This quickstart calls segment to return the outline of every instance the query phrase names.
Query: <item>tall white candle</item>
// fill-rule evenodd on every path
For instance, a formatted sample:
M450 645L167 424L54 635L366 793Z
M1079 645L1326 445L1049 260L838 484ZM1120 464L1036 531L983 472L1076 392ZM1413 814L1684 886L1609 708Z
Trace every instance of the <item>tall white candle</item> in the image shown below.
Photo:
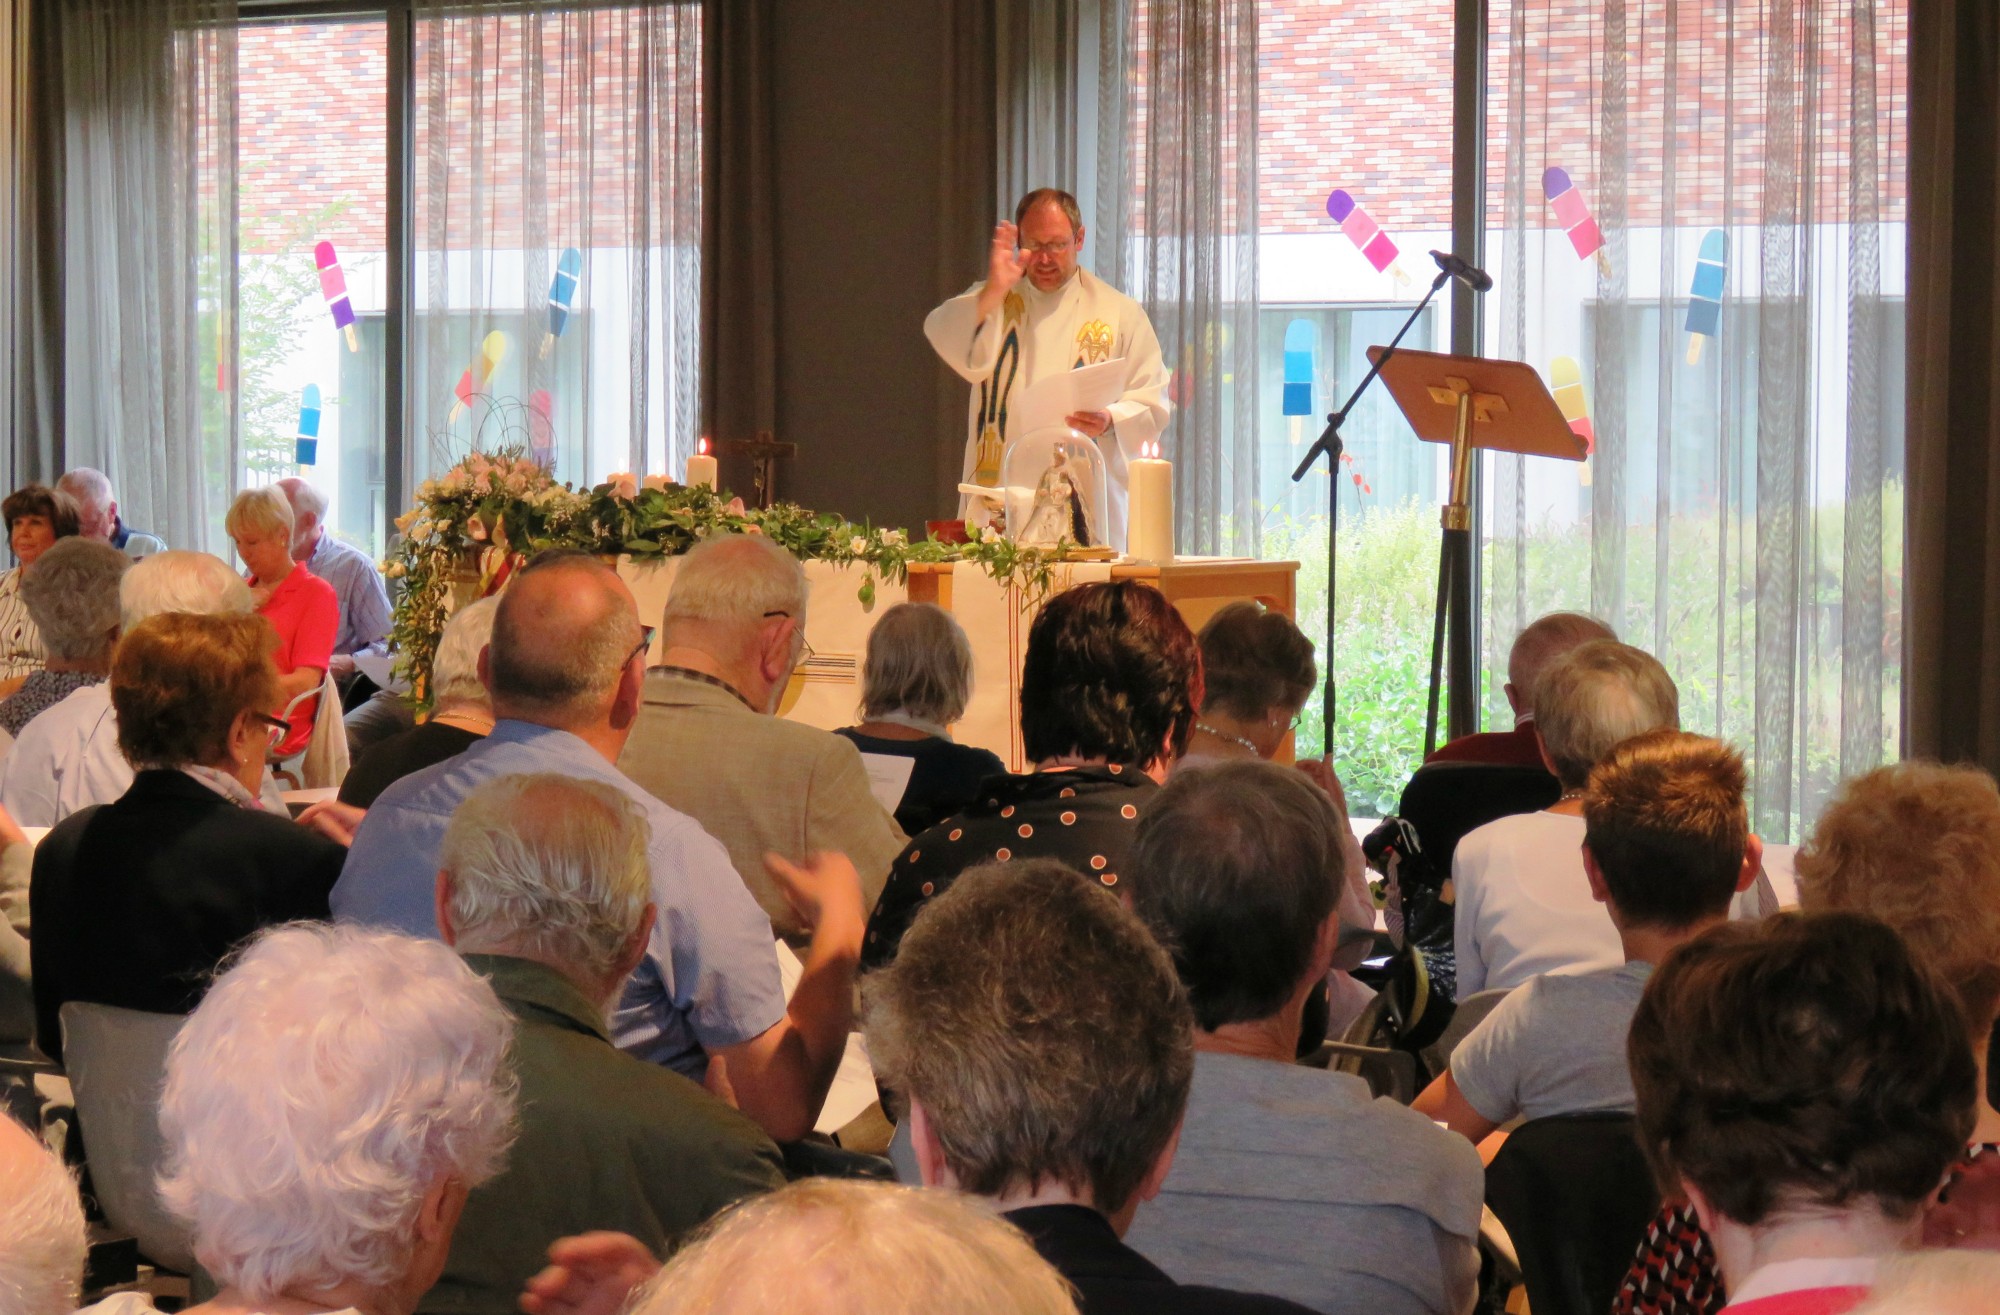
M718 490L718 467L716 458L709 454L708 439L702 438L698 450L688 457L685 482L688 487L704 486L712 490Z
M1158 457L1159 445L1155 443L1145 446L1145 454L1128 464L1128 517L1127 552L1133 559L1170 564L1175 558L1172 463Z

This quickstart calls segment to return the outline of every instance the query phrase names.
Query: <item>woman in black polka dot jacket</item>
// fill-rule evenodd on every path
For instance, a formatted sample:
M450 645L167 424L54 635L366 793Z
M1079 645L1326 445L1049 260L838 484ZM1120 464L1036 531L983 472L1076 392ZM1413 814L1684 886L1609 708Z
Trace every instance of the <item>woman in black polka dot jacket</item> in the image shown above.
M1158 590L1136 581L1085 584L1051 598L1031 627L1020 688L1021 728L1026 757L1036 765L1026 774L993 777L971 806L915 837L895 863L868 927L861 960L864 972L889 962L909 925L927 901L949 887L961 871L982 863L1032 857L1056 859L1114 888L1141 814L1156 794L1168 766L1184 752L1202 692L1200 652L1186 624Z

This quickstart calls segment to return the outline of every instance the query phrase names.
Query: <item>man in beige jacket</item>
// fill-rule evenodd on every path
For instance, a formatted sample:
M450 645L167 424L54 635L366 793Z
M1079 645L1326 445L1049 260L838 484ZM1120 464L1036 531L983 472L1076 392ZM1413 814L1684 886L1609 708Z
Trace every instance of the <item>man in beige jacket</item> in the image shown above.
M760 535L733 535L703 542L681 560L663 615L665 653L646 678L638 723L617 765L634 781L695 821L726 847L737 870L784 940L800 943L807 929L765 872L764 854L846 854L861 876L864 902L871 911L906 837L872 795L858 750L838 735L774 716L778 701L803 652L807 585L801 565L783 548Z

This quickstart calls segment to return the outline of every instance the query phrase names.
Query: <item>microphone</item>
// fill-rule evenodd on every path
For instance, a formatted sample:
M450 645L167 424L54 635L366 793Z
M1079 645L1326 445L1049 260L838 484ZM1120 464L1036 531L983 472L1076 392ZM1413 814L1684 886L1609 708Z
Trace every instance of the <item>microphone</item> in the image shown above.
M1455 255L1431 249L1430 254L1440 270L1464 283L1476 292L1490 291L1494 281L1487 273Z

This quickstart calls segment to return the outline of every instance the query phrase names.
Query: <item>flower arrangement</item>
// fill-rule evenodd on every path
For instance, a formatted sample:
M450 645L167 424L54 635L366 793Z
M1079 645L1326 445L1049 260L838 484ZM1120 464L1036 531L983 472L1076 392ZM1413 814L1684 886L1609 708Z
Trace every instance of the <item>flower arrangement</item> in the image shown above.
M750 510L705 488L681 486L659 476L625 477L584 489L560 483L521 446L468 454L443 475L418 486L414 506L394 522L401 536L381 569L399 585L391 637L400 670L410 679L420 708L431 703L430 675L439 636L455 605L459 586L474 586L479 597L495 592L527 557L550 548L572 548L604 556L667 557L683 554L703 539L726 533L762 533L800 558L863 567L857 594L865 607L873 604L879 578L902 583L912 563L970 562L1000 582L1039 597L1053 586L1053 566L1073 556L1065 544L1047 550L1019 546L988 529L966 544L911 540L902 529L881 529L789 504Z

